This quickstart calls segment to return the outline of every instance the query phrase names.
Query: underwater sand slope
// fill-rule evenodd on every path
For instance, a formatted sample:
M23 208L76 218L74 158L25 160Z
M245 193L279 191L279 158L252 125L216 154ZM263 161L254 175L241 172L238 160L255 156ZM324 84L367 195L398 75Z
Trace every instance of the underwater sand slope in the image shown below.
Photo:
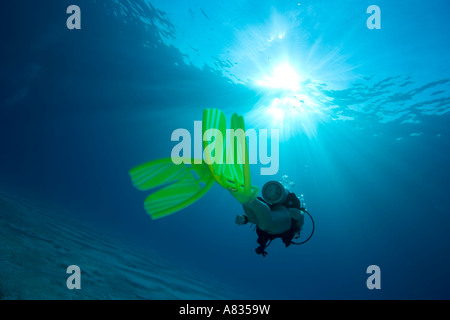
M175 266L153 254L143 254L122 243L116 243L80 224L63 217L38 208L5 193L0 193L0 299L231 299L231 293L225 294L227 290L210 279L200 277ZM67 278L71 275L65 272L70 265L78 265L81 270L81 290L69 290L66 285Z

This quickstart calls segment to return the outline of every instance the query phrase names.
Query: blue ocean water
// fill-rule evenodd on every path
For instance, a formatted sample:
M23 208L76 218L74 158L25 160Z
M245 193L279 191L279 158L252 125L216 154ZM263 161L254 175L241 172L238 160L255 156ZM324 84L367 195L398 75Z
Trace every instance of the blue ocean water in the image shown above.
M449 299L449 194L450 29L447 12L450 8L445 0L415 1L210 1L122 0L108 1L52 1L38 2L19 0L2 5L0 24L1 41L0 60L0 170L1 188L31 201L57 204L78 219L94 225L102 234L134 243L139 248L151 248L183 269L193 270L228 284L247 299ZM171 140L172 131L183 127L193 133L194 121L201 121L203 108L221 108L229 119L234 112L244 115L248 129L280 129L279 171L273 176L260 175L261 163L251 166L253 183L260 186L286 174L296 183L292 191L303 195L317 226L312 240L303 246L285 248L281 241L273 241L265 258L255 254L256 234L250 227L234 225L235 214L242 214L241 205L217 185L192 206L161 220L152 221L142 206L147 195L133 188L127 171L141 163L169 156L176 143ZM81 30L68 30L66 7L74 4L81 8ZM379 265L381 272L381 290L369 290L366 285L369 265ZM381 29L368 29L369 5L380 7ZM312 227L306 219L304 238Z

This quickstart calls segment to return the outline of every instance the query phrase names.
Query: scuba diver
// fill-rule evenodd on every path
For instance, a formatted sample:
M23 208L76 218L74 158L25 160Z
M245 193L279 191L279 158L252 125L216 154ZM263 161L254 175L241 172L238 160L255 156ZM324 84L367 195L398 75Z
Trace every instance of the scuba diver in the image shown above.
M243 225L248 223L252 223L256 225L257 241L260 246L254 250L264 257L268 254L265 250L272 240L280 237L287 248L292 244L302 244L309 240L312 235L305 241L301 243L296 243L291 240L299 237L304 223L304 212L308 212L300 200L295 194L290 192L284 187L282 183L275 181L269 181L262 187L262 197L255 198L246 203L242 204L245 215L237 215L235 221L236 225Z
M237 139L232 145L225 144L223 139L212 138L207 141L203 141L205 150L215 150L215 158L210 154L204 151L204 159L193 159L181 157L159 159L137 166L129 171L130 177L134 187L141 191L156 190L147 197L144 204L145 209L152 219L158 219L172 214L183 209L197 201L206 194L216 182L233 196L243 207L245 215L238 215L235 221L239 226L250 222L256 225L259 246L255 251L265 257L268 253L264 250L275 238L281 238L287 247L293 244L298 245L307 242L312 236L314 232L314 221L304 206L294 193L290 193L279 181L269 181L262 188L262 198L258 196L260 189L251 184L248 149L246 137L242 135L233 139ZM205 109L203 113L202 134L203 139L207 132L211 130L225 137L227 133L225 115L220 109ZM313 228L309 237L304 241L298 243L291 241L299 236L304 223L304 212L311 218ZM245 126L243 117L233 113L231 120L230 130L234 131L241 130L245 133ZM217 159L217 153L224 158ZM216 150L226 150L221 153Z

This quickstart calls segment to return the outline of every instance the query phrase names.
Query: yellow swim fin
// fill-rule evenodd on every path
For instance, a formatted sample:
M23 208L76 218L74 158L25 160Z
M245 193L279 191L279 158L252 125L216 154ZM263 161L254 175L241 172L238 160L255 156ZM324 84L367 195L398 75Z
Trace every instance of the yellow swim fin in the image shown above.
M192 159L179 158L181 164L176 165L171 158L160 159L143 164L132 169L129 172L133 184L138 190L145 191L160 188L148 196L145 201L145 209L152 219L158 219L176 212L192 204L198 200L211 188L215 181L230 192L240 203L244 204L255 198L259 192L259 188L251 185L249 161L247 141L245 135L245 126L243 117L236 114L232 114L229 138L227 142L227 132L225 115L220 109L205 109L203 113L203 137L210 140L204 142L204 163L198 164Z
M240 203L244 204L254 199L259 192L259 188L251 185L250 171L247 140L245 136L245 125L243 117L236 114L232 115L229 135L227 135L226 124L226 119L224 113L218 109L205 109L203 113L203 118L202 129L204 141L204 158L211 172L213 178L223 187L231 192L231 193Z
M147 191L154 188L161 187L159 190L149 195L145 201L145 210L151 215L152 219L158 219L176 212L192 204L201 198L214 184L214 180L208 167L204 164L194 164L194 160L185 162L191 162L191 165L183 163L176 165L170 157L149 162L132 169L129 172L133 184L138 190Z

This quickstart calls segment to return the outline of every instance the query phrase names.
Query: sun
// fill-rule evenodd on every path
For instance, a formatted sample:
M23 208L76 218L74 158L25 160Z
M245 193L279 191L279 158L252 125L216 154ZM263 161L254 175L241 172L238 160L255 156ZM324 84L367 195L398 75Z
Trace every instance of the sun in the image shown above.
M322 114L319 101L314 96L314 91L301 75L300 71L286 61L274 67L272 71L255 82L264 95L252 113L252 116L260 127L280 128L281 137L287 139L305 132L309 138L314 136L316 131L318 121L320 121Z
M297 72L287 63L276 66L271 75L267 76L265 75L263 79L256 81L259 86L275 89L279 89L295 91L299 89L299 86L301 78Z

